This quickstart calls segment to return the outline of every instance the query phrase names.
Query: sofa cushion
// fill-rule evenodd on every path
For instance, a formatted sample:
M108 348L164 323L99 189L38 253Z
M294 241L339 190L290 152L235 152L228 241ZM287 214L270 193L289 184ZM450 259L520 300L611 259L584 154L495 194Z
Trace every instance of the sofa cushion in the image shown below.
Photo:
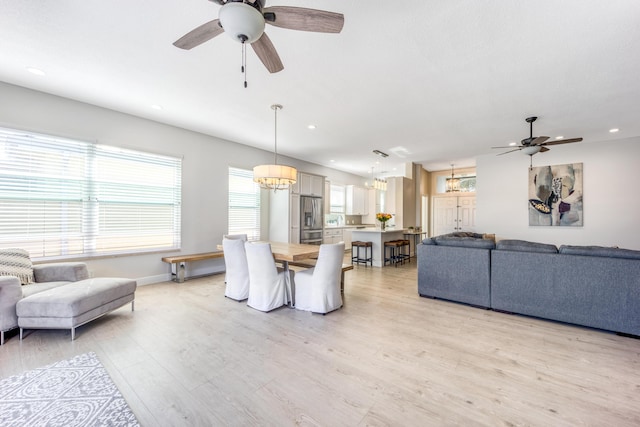
M504 240L500 240L496 245L496 249L501 250L506 250L524 252L553 253L558 253L558 250L556 246L552 244L547 244L527 241L521 240L509 239Z
M591 246L581 246L561 245L559 251L561 254L605 257L631 259L640 259L640 251L636 250L632 250L613 247Z
M436 245L434 238L426 238L422 240L422 244L427 245Z
M33 282L33 273L32 264L29 253L25 250L18 248L8 248L6 249L0 249L0 275L17 277L23 285Z
M495 249L495 243L493 240L480 238L470 237L449 237L447 234L442 236L438 236L434 238L437 245L446 246L465 247L481 249Z

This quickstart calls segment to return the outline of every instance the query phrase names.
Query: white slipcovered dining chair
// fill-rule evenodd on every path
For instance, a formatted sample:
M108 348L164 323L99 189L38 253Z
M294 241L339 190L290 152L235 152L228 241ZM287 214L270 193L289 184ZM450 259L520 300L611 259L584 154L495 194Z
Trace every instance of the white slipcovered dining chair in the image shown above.
M342 263L344 256L345 247L344 243L337 243L335 244L325 244L321 245L317 262L315 267L305 270L297 272L295 276L295 307L296 309L325 314L342 307L343 303L341 295L341 285Z
M257 243L245 242L245 248L249 271L249 278L250 284L247 304L253 308L262 311L267 312L287 304L289 300L289 296L287 290L292 282L293 278L293 271L281 269L276 267L270 243Z
M249 295L249 272L245 248L245 240L241 239L230 239L225 236L223 239L223 247L225 267L225 280L226 284L225 293L226 297L239 301L246 300Z
M241 240L246 242L247 240L247 234L231 234L227 235L223 235L223 239L236 239Z

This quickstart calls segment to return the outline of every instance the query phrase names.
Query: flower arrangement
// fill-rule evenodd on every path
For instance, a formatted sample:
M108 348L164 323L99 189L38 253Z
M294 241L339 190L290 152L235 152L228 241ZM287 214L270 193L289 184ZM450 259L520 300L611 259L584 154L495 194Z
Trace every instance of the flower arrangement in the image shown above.
M376 215L376 219L381 222L384 223L392 218L392 215L388 213L377 213Z

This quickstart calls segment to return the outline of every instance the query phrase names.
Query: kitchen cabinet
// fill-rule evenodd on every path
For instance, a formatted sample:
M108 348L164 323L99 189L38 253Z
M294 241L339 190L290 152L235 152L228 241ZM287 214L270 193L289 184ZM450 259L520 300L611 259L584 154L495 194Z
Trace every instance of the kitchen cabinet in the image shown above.
M281 242L300 243L300 195L287 192L288 191L278 191L274 192L269 192L270 201L269 202L269 235L268 240L276 242Z
M323 243L328 244L338 243L343 241L343 229L325 229L323 235Z
M344 229L343 230L343 240L345 244L345 250L351 250L352 242L352 229L346 228Z
M368 215L369 193L367 189L353 185L349 185L345 187L346 193L346 215Z
M322 176L315 175L302 172L299 172L298 176L299 192L300 195L309 195L313 196L322 197L324 192L324 177Z
M294 243L300 243L300 195L296 194L291 194L290 197L289 223L290 225L289 242Z

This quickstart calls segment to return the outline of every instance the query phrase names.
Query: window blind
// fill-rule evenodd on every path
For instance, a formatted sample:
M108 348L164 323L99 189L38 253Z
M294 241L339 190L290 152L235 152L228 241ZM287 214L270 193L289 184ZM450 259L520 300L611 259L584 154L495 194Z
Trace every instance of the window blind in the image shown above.
M253 181L253 171L229 167L229 174L228 234L247 234L248 240L260 240L260 186Z
M0 128L0 246L20 247L27 250L33 258L60 258L78 256L91 256L179 248L180 244L181 159L98 144L9 129Z

